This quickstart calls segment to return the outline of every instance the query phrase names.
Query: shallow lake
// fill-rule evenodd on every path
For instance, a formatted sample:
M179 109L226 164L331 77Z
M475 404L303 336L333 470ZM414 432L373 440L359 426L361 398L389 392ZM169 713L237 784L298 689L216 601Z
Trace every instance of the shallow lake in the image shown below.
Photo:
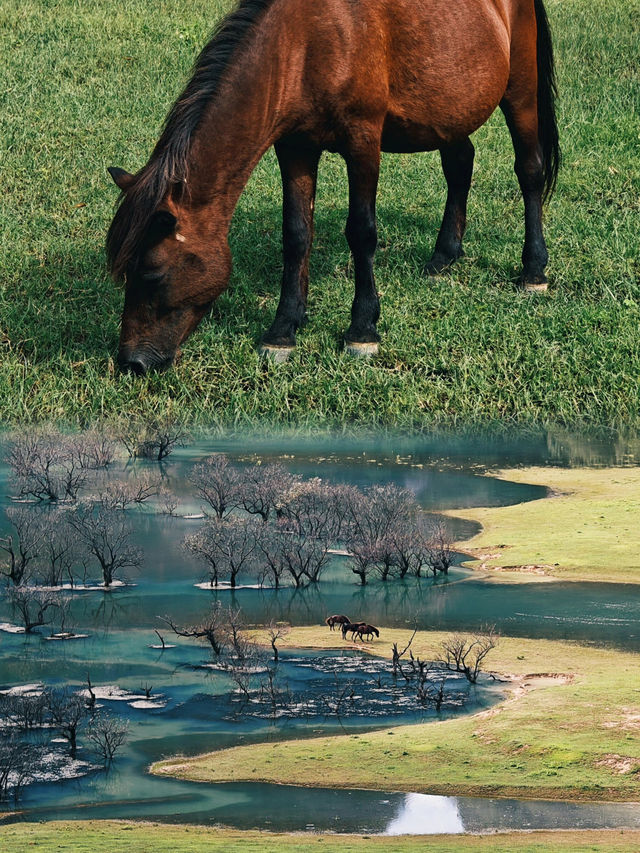
M158 707L132 707L127 701L105 698L104 705L131 720L131 740L109 773L97 772L60 784L40 783L27 787L21 804L27 817L145 817L285 829L309 828L375 832L456 832L497 828L640 825L633 807L466 799L358 791L318 791L263 785L197 785L148 776L145 769L152 760L178 753L192 754L236 743L365 728L424 719L433 713L407 703L368 704L364 713L339 720L318 712L302 720L273 720L237 713L229 704L230 681L225 674L201 667L210 660L204 647L182 640L163 652L151 648L158 627L167 641L176 642L159 618L166 615L184 625L198 618L214 598L240 606L250 624L279 618L295 625L320 624L329 613L342 612L383 627L408 627L467 630L493 624L504 634L581 640L640 650L640 589L634 585L547 583L502 584L458 567L442 578L356 585L343 557L335 556L319 584L303 590L251 588L214 592L196 587L203 570L181 546L185 534L196 530L200 520L163 516L146 508L127 512L146 557L140 571L129 578L133 585L108 592L74 592L70 618L73 629L89 633L88 639L58 643L45 640L46 630L31 637L0 633L0 689L34 682L82 685L89 670L94 685L115 685L136 695L149 684ZM296 473L364 486L391 482L412 489L424 509L433 512L452 508L515 504L544 497L545 488L496 479L483 473L488 466L571 462L571 452L536 437L518 447L515 443L390 440L371 442L363 449L352 442L254 441L204 441L176 452L161 469L149 463L114 464L112 476L128 476L144 469L161 470L167 486L180 497L179 515L197 514L200 509L187 478L192 465L213 452L223 450L242 464L277 460ZM316 653L285 654L279 669L291 689L321 695L337 664L342 678L358 679L369 663L358 655L344 654L335 665ZM482 685L478 690L452 682L452 703L446 713L466 713L499 699L499 686ZM620 457L620 450L600 446L586 450L609 462ZM6 468L0 468L0 505L10 504ZM456 537L472 536L477 528L471 523L456 523L451 530ZM5 604L0 601L0 622L12 618ZM7 518L1 518L0 536L8 532Z

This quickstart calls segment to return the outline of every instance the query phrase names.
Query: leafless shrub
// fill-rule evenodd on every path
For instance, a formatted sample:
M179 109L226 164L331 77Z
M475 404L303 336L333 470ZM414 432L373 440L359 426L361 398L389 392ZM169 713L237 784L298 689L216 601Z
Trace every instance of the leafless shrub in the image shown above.
M105 432L97 431L87 431L75 437L75 445L79 463L81 467L90 470L97 470L106 468L115 460L116 442L113 436Z
M470 683L476 683L483 662L490 651L496 647L500 637L493 627L488 630L471 634L456 634L443 641L441 645L442 661L448 670L463 673Z
M43 535L39 549L38 574L43 584L47 586L59 586L67 580L73 585L74 581L74 567L81 558L80 545L77 533L69 523L69 510L53 509L40 517L41 528Z
M44 692L36 692L29 694L0 694L0 718L5 728L9 726L23 731L27 731L40 728L44 725L47 708L47 699Z

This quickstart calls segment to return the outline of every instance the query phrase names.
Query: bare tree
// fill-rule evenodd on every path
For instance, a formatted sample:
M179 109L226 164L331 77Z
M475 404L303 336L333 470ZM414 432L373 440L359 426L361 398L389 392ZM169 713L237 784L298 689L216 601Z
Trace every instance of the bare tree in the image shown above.
M47 700L44 691L35 691L32 693L10 694L0 694L0 718L5 727L8 722L12 727L24 731L29 731L40 728L46 723Z
M241 485L242 479L239 469L233 466L225 454L216 454L209 457L203 462L195 466L190 477L191 482L195 485L198 496L207 503L218 519L222 519L226 516L235 508L241 505Z
M147 475L126 480L119 479L107 481L102 489L97 492L93 499L107 510L125 510L130 506L143 504L153 497L158 496L163 489L161 481L156 477L152 477Z
M209 520L194 534L187 536L184 541L185 547L207 565L211 586L217 586L221 576L228 579L230 586L234 589L239 573L252 574L257 573L257 543L256 538L258 525L252 520L230 517L222 520L214 519Z
M120 513L102 508L95 509L91 506L85 506L69 516L69 523L77 533L81 542L100 567L105 588L111 586L117 574L128 568L135 568L141 565L143 557L141 549L131 544L132 529Z
M414 495L408 490L390 484L382 486L377 485L368 488L363 492L349 492L344 510L349 513L354 536L370 542L382 541L397 522L406 524L414 517L419 509Z
M106 468L115 460L116 444L113 436L103 431L91 430L83 433L75 438L77 456L81 467L90 470L97 470Z
M245 511L251 514L259 515L265 523L272 513L277 513L280 507L286 504L291 489L299 483L301 478L290 473L279 462L265 465L256 465L242 471L240 481L240 502Z
M427 550L427 562L431 569L434 576L439 572L446 574L453 562L455 557L455 551L453 550L452 541L447 529L446 525L443 521L439 521L432 527Z
M52 723L69 745L71 759L76 759L77 751L77 740L79 729L88 716L88 709L86 701L83 696L68 687L48 691L48 705Z
M7 555L0 568L0 572L6 576L13 584L20 585L27 579L32 565L39 555L40 550L43 544L45 532L42 515L38 512L33 512L23 507L9 507L5 512L15 532L4 537L0 537L0 549Z
M179 626L169 617L161 617L164 622L169 625L176 635L189 638L193 638L206 641L215 655L220 657L228 639L227 616L219 602L215 602L201 621L191 626Z
M279 656L277 642L287 636L291 630L291 624L284 622L279 622L272 620L265 626L273 652L274 661L278 662Z
M476 683L483 662L490 651L496 647L499 637L494 628L490 628L485 631L469 634L455 634L441 643L441 659L448 670L463 673L470 683Z
M298 535L294 532L287 530L286 526L279 524L279 529L275 531L274 545L277 550L278 558L285 570L292 578L296 587L301 587L309 583L315 583L319 580L328 560L328 546L323 542L313 539L306 535Z
M0 734L0 801L7 801L12 794L14 802L18 801L22 788L32 780L34 771L37 761L37 748L35 744L26 743L13 732L5 734Z
M394 553L394 563L398 577L403 578L408 575L420 577L423 569L430 565L429 561L431 553L431 542L429 533L421 516L404 522L397 520L388 532L387 537L392 546Z
M45 615L61 605L59 593L30 586L15 586L8 590L7 599L12 608L20 617L26 633L31 633L35 628L50 624L52 620L46 620Z
M28 431L13 437L8 449L7 460L12 469L20 497L30 497L41 501L76 500L79 492L87 481L87 471L81 464L78 450L73 438L52 432Z
M351 570L360 580L362 586L366 585L370 576L376 569L378 557L376 547L376 543L361 538L350 543L350 558L348 564Z
M144 458L162 461L177 447L185 443L188 438L188 431L176 420L169 415L149 424L141 424L128 420L120 425L118 432L118 437L131 458Z
M117 752L126 742L129 731L129 722L104 714L97 714L91 720L86 735L87 740L93 745L94 749L101 757L105 765L111 764Z
M341 527L341 521L342 513L338 511L338 502L336 498L336 487L323 481L319 477L314 479L293 483L285 500L278 510L278 516L290 522L291 527L301 534L328 541L334 541L338 539Z
M291 705L292 700L291 693L288 686L281 687L275 668L268 668L266 673L260 684L260 698L268 705L270 712L270 716L275 719L281 711L286 711Z
M245 663L248 657L256 650L256 646L248 637L246 633L246 624L240 608L234 608L230 606L225 610L224 615L225 624L224 629L226 636L226 645L230 651L240 663Z
M43 536L38 560L39 568L38 574L43 584L49 586L60 586L66 577L73 586L74 580L74 567L80 558L79 542L76 532L69 523L69 511L61 509L52 509L41 518Z

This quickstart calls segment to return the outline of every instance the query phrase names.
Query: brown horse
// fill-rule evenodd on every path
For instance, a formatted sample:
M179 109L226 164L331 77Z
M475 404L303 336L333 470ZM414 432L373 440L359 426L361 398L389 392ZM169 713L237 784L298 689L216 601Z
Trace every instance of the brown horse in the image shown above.
M391 152L439 150L448 191L443 220L426 273L439 273L461 256L474 151L469 137L500 105L513 139L516 171L524 199L525 225L522 283L526 289L545 289L547 256L542 230L542 202L554 187L559 161L553 56L549 28L542 0L245 0L221 23L198 59L191 79L173 107L149 161L135 176L115 167L109 171L123 194L106 240L112 276L127 281L119 351L119 365L138 374L170 364L179 348L227 285L232 265L227 233L239 195L264 152L274 144L282 175L284 270L279 304L271 327L264 336L264 347L285 356L295 344L295 333L305 320L317 166L322 150L339 152L346 160L349 188L349 209L345 233L355 262L355 297L345 341L352 352L369 353L377 349L379 303L372 272L377 238L375 208L381 150Z
M359 636L364 643L364 637L369 637L372 639L374 635L378 638L379 636L379 630L373 626L364 623L356 627L355 634Z
M335 630L335 625L350 624L350 620L347 616L343 615L334 615L326 618L325 622L329 627L331 631Z
M347 622L342 624L341 629L342 636L343 640L346 639L347 632L352 634L352 640L354 639L356 631L361 627L366 624L362 622L358 623L351 623Z

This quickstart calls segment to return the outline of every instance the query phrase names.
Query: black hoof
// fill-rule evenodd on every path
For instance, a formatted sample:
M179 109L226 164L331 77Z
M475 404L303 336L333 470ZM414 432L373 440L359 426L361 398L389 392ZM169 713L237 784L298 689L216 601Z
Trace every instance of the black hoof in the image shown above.
M458 259L464 255L464 253L461 249L460 252L452 255L445 255L436 251L430 260L424 267L424 274L430 276L440 275L453 265Z

